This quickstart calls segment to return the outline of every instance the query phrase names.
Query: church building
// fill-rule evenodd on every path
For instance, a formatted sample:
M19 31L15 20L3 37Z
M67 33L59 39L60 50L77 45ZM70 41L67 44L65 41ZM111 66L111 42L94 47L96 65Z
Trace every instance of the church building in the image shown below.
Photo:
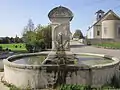
M106 13L102 10L100 10L96 12L96 21L93 25L88 28L87 33L87 38L90 39L97 39L95 38L99 39L97 38L106 39L119 39L120 37L120 17L117 15L111 10L110 10Z

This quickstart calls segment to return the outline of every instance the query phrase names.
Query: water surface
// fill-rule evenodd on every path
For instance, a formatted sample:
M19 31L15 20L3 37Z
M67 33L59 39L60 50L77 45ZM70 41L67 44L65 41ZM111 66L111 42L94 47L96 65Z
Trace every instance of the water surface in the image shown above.
M41 64L44 59L45 61L46 56L28 56L30 57L26 57L17 59L14 61L13 62L18 64L22 64L35 65L40 65Z
M111 63L112 61L112 60L104 58L97 56L83 55L79 55L77 56L78 60L77 58L77 64L81 64L90 65L95 65L100 64ZM40 65L41 64L43 60L46 60L44 59L48 56L29 56L31 57L26 57L17 59L14 61L13 62L18 64L22 64L35 65Z
M78 59L78 63L81 64L81 63L87 65L91 66L92 65L104 64L113 62L113 60L105 58L103 58L98 56L94 56L90 55L92 56L88 55L81 55L76 57L80 58Z

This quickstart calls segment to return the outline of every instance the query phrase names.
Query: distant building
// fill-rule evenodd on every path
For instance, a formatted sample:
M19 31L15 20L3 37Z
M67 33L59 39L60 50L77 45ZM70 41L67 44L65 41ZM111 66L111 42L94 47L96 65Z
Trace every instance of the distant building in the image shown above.
M96 12L97 17L96 15L96 21L93 25L88 28L87 33L87 38L90 39L100 38L107 39L113 39L120 38L120 17L117 15L111 10L110 10L106 13L104 15L104 11L100 10Z

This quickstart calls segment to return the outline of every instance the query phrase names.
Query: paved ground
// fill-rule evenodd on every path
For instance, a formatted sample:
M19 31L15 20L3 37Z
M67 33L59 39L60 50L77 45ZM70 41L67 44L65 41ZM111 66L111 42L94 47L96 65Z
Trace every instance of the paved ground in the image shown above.
M108 49L98 48L91 46L87 46L82 44L77 41L73 41L69 44L71 44L71 51L77 53L90 53L101 54L105 54L109 55L114 56L120 59L120 50Z
M2 78L4 73L2 72L0 72L0 90L9 90L8 86L7 88L2 82L1 84L1 78Z

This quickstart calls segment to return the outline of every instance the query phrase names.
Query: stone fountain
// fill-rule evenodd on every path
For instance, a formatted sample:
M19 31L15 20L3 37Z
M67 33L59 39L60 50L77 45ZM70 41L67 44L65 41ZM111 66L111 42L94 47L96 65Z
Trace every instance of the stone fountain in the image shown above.
M83 53L75 53L73 54L70 50L70 22L73 18L73 14L69 9L65 7L60 6L53 9L49 12L48 16L51 22L52 30L52 49L50 53L46 53L42 52L38 53L33 53L16 55L9 57L3 61L4 63L4 75L2 79L2 81L4 81L15 86L20 88L25 89L28 87L35 90L37 89L54 88L61 85L62 84L78 84L96 86L101 86L112 81L110 81L114 74L118 72L119 65L119 61L117 58L109 56L99 54ZM25 59L32 57L43 56L47 54L47 58L40 64L17 63L15 62L21 60L27 61L29 59ZM92 59L98 60L99 58L101 62L106 60L106 58L109 59L110 63L100 64L102 63L90 65L89 63L86 64L84 60L87 58L88 60ZM83 60L82 62L76 64L74 63L75 59L80 60L78 61ZM76 57L81 55L82 56L83 54L84 58L78 59ZM37 61L34 59L32 58L32 61ZM39 57L38 61L40 61ZM83 64L81 63L84 62Z
M46 59L43 63L44 64L74 64L74 60L75 58L72 52L70 52L70 21L71 21L73 17L73 13L67 8L60 6L58 7L57 7L51 10L48 15L49 18L52 23L51 22L52 30L52 51L51 51Z

